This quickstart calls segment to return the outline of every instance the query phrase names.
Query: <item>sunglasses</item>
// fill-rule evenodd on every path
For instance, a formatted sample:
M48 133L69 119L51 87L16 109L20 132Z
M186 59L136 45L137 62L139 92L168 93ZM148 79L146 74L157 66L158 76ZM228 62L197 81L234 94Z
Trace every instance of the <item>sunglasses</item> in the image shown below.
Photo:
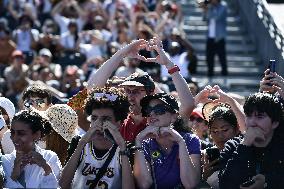
M195 121L200 123L204 121L206 121L200 117L190 116L190 118L189 118L191 122Z
M172 111L169 107L162 104L159 104L153 107L149 106L148 106L145 111L147 117L150 117L151 112L154 112L155 115L162 115L166 113L167 112L172 112Z
M44 108L46 105L46 104L44 99L29 99L25 101L24 100L24 105L27 109L28 108L31 106L35 106L40 108Z

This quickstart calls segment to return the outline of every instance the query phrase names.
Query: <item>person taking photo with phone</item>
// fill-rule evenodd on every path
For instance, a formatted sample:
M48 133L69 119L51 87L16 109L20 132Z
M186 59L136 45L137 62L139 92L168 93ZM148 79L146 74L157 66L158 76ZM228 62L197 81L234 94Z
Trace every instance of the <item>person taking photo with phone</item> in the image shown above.
M196 95L195 99L196 103L204 102L205 104L202 109L202 113L207 121L208 121L209 135L214 145L213 147L210 147L204 150L202 154L202 184L205 185L209 184L212 188L216 189L219 188L218 183L218 175L222 162L220 158L220 151L223 150L226 142L231 139L238 136L241 137L241 131L245 131L244 114L241 105L235 100L226 93L217 85L212 87L208 85L201 91Z

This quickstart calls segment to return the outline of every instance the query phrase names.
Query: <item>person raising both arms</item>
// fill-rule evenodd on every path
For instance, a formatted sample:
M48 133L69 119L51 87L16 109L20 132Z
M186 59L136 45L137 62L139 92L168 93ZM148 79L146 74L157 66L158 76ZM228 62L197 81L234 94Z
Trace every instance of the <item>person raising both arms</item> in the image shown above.
M123 58L127 57L132 58L136 58L142 60L146 62L156 62L160 64L165 66L168 70L171 76L176 89L178 93L181 104L179 112L182 117L189 117L194 107L194 100L187 86L187 83L179 72L179 68L172 63L167 57L163 48L161 40L157 37L155 37L149 41L147 41L142 39L134 41L127 45L123 48L119 50L108 60L93 74L89 77L87 89L89 90L95 87L101 87L105 85L108 79L112 74L118 67ZM135 138L139 132L143 130L146 126L146 119L142 116L141 111L140 101L144 96L154 94L155 85L151 77L147 73L141 74L134 73L125 79L125 81L121 85L124 89L130 103L130 112L127 118L124 122L120 130L123 137L128 141L134 142ZM154 58L149 58L147 59L139 54L139 50L144 49L151 51L157 51L158 56Z

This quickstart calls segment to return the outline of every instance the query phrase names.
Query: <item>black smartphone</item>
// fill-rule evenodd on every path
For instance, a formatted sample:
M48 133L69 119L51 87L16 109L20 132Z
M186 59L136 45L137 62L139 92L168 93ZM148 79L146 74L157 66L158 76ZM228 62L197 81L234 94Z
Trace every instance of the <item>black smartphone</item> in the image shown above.
M255 183L255 181L254 180L251 180L247 181L241 184L242 187L248 187Z
M214 161L214 160L219 158L220 156L220 152L218 148L207 148L206 151L207 156L209 161L210 162Z
M219 158L220 156L220 152L218 148L207 148L206 151L207 157L209 162L215 161L214 160Z
M268 69L270 70L268 74L271 72L276 72L276 61L274 60L270 60L269 62ZM269 83L266 85L271 86L273 85ZM267 79L269 80L272 78L270 77Z
M270 69L270 72L276 72L276 61L274 60L270 60L269 62L268 69Z

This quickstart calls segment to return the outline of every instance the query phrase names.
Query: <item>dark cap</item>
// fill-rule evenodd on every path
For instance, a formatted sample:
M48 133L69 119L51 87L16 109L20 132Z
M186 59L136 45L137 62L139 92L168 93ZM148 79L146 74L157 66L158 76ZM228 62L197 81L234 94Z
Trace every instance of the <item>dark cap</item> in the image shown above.
M135 72L126 78L125 81L119 86L138 86L145 87L145 90L148 92L153 92L155 88L155 85L153 80L146 72L142 73Z
M157 93L153 95L148 95L142 98L140 102L140 104L142 108L141 110L143 118L144 117L146 117L146 110L151 100L155 99L159 99L160 100L164 103L170 108L174 111L173 112L177 113L179 112L179 108L177 100L172 95L165 93Z

